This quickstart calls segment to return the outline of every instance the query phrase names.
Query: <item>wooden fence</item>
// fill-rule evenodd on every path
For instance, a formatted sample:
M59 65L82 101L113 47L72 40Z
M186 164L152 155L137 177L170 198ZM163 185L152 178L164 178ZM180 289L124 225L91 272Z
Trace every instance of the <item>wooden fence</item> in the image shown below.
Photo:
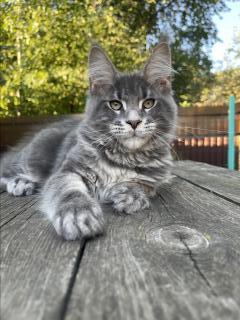
M183 160L188 159L196 161L204 162L215 165L225 167L227 166L228 133L228 106L221 106L217 107L193 108L181 108L179 111L179 119L177 131L177 138L174 143L175 157ZM236 108L235 129L236 127L235 144L235 157L236 169L240 169L240 103L236 103Z
M228 106L222 106L220 107L194 108L179 108L179 118L177 130L177 138L173 145L173 151L176 159L188 159L225 167L227 166L228 130L228 121L227 117L228 113ZM67 116L25 117L10 119L0 119L0 145L1 151L6 150L8 146L12 146L29 131L45 124L67 118L77 118L81 119L83 115L71 115ZM236 168L240 170L240 102L236 106L236 134L235 138L236 154Z

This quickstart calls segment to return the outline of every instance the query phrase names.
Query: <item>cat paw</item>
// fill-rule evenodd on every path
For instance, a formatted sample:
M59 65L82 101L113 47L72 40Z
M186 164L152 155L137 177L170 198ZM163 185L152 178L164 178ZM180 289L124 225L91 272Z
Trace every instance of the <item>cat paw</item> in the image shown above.
M58 210L58 212L54 219L53 224L56 232L66 240L74 240L84 238L91 238L100 234L103 233L103 228L104 222L103 215L101 209L93 206L86 207L84 208L80 205L75 204L71 207L62 205Z
M112 190L111 198L113 203L113 207L119 212L124 212L128 214L133 214L135 213L143 210L149 208L150 205L149 200L145 193L144 193L142 189L138 188L130 188L122 186L122 187L115 189Z
M17 196L32 195L36 190L36 183L33 182L24 178L15 177L17 178L8 179L6 182L6 188L7 192L15 196Z

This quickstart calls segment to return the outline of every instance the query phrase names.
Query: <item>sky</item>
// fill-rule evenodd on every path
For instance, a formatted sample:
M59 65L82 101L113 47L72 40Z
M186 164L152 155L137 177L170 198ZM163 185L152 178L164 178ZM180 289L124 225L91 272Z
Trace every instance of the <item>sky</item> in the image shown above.
M238 0L234 2L228 1L226 3L230 10L221 14L221 18L217 17L214 18L214 22L216 25L218 32L218 38L220 38L221 42L217 42L212 49L211 55L213 62L213 70L220 70L226 68L226 64L223 57L227 55L227 49L231 48L232 44L233 36L237 29L240 30L240 0ZM232 65L236 66L236 65L240 66L240 61L234 61L228 57Z

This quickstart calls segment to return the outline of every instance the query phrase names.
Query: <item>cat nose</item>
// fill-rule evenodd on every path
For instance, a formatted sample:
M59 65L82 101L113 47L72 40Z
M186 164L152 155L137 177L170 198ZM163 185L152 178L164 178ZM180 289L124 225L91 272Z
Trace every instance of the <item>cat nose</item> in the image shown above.
M140 120L129 120L125 122L130 125L133 129L136 129L138 125L143 121Z

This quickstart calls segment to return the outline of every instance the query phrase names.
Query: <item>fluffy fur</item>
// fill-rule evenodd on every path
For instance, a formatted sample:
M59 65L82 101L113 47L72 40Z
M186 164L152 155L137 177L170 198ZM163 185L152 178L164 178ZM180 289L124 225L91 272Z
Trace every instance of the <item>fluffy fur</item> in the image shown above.
M70 121L54 124L35 135L31 141L19 150L8 153L3 160L1 174L1 184L10 194L17 196L33 194L37 189L41 189L41 209L53 224L57 233L68 240L73 240L83 237L92 237L102 232L104 223L104 217L100 203L111 203L117 211L132 214L149 207L149 198L154 195L156 187L168 179L170 172L171 160L170 144L173 136L177 112L177 108L172 96L170 81L171 71L171 63L170 50L167 43L160 43L153 52L142 71L129 74L120 74L102 49L97 46L92 47L89 57L89 66L90 88L85 117L82 122ZM152 106L148 109L144 107L146 99L151 99ZM113 110L111 101L117 101L120 110Z

